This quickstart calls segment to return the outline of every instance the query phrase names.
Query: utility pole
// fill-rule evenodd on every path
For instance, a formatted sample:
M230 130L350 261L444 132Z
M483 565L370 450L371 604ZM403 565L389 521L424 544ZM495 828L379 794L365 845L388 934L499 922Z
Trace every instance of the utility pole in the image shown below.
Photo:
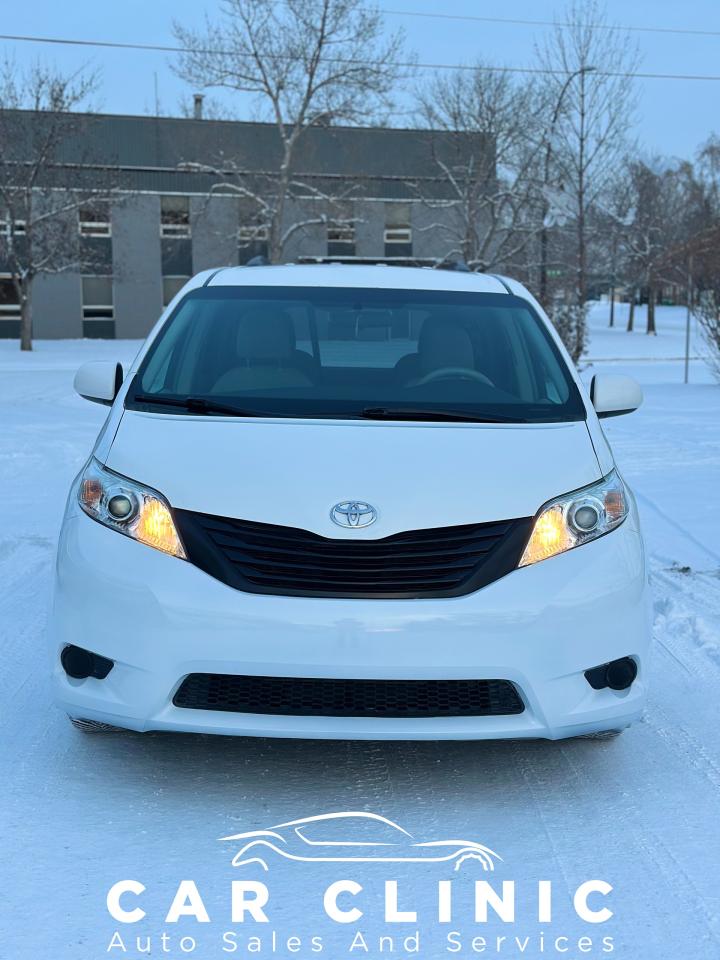
M585 188L586 136L586 119L585 71L581 71L580 76L579 133L578 144L577 221L576 303L576 308L582 313L587 295L586 258L586 236L585 227L586 211ZM577 356L581 354L584 344L584 323L578 322L574 330Z
M691 253L688 258L687 287L686 295L687 299L686 319L685 342L684 375L684 383L689 384L689 362L690 340L691 317L692 307L693 285L692 275L693 259Z

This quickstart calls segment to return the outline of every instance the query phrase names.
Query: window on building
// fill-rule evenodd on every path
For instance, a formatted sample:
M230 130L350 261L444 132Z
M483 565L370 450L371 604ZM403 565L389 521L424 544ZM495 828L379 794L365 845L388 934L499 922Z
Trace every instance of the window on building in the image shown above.
M12 231L15 236L23 236L26 232L26 224L24 220L15 220L14 223L8 219L0 219L0 237L9 237L11 232L11 223L12 225Z
M355 224L341 223L330 221L327 227L327 255L333 257L355 257Z
M10 277L0 277L0 338L18 338L20 330L20 312L19 301L14 283Z
M109 207L105 204L87 204L80 207L78 211L79 229L80 235L86 237L111 237L111 229L110 212Z
M384 240L385 244L412 244L412 232L410 227L394 227L392 228L386 228L384 232Z
M268 238L268 228L264 225L241 225L238 230L238 241L239 245L245 245L249 243L260 241L267 242Z
M189 196L161 196L161 225L160 229L161 237L171 238L180 237L187 238L191 236Z
M265 224L242 223L238 229L238 261L241 265L256 257L268 257L268 229Z
M386 204L384 238L385 258L412 257L412 243L411 210L409 203L402 203L394 202Z
M115 329L112 276L82 276L82 287L83 336L87 338L98 338L113 339L115 335Z
M182 276L163 276L163 307L167 306L189 279L189 276L184 275Z

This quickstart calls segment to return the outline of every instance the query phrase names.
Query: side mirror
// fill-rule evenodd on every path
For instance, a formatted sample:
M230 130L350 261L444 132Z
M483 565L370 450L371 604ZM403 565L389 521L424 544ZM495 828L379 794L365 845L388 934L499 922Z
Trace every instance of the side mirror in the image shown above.
M621 375L595 375L591 381L590 392L591 401L599 418L606 418L626 414L635 410L641 405L643 398L642 390L639 384L632 378Z
M83 364L77 371L74 378L74 389L82 398L106 405L111 405L118 393L123 381L123 370L120 363L109 361L96 361Z

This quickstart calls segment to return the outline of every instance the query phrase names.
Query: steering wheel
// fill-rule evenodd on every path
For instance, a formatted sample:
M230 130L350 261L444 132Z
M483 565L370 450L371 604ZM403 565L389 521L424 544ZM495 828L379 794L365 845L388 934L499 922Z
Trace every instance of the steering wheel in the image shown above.
M457 379L473 380L494 387L494 383L484 374L471 368L457 367L445 367L430 372L414 382L413 386L420 386L440 380Z

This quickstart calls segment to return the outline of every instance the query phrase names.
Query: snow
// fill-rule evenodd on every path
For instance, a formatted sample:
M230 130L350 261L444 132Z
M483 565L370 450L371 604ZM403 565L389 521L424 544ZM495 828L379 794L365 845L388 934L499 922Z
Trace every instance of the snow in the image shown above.
M617 303L615 307L614 327L609 327L610 307L608 301L592 303L589 313L591 337L586 353L587 359L604 363L629 360L641 363L657 362L670 359L677 360L684 358L687 316L685 307L658 307L656 311L658 336L646 334L647 316L647 305L636 306L633 332L627 333L626 329L630 306L626 303ZM690 356L695 360L705 355L706 348L696 319L691 315L690 324Z
M376 938L381 933L400 939L419 929L423 957L444 957L448 930L460 931L465 950L455 956L556 957L552 937L571 937L569 957L610 955L637 960L682 956L711 960L720 953L720 902L718 898L720 755L720 552L720 389L700 358L690 361L690 385L683 384L684 310L659 307L657 338L645 335L643 310L636 315L637 333L625 334L621 305L616 329L607 329L607 304L595 304L590 314L592 334L583 374L624 371L642 381L646 402L637 414L605 422L622 473L636 491L645 530L654 600L655 639L651 694L645 718L615 741L394 744L243 740L154 734L85 736L74 730L49 701L44 635L54 545L68 485L88 452L106 411L73 395L72 376L80 361L102 358L131 362L138 342L40 342L31 355L20 355L16 343L0 341L0 732L0 805L4 844L0 881L0 958L94 960L102 956L143 957L134 947L135 935L171 934L167 952L156 938L151 956L223 958L221 931L235 929L239 944L258 933L264 940L261 956L314 956L305 938L321 934L327 957L379 956ZM421 839L469 837L487 844L504 859L493 876L466 862L458 873L365 865L332 869L283 862L251 876L270 886L269 924L230 924L230 880L239 878L217 837L334 810L371 810L398 822ZM471 909L471 881L476 877L517 882L518 922L474 924ZM357 901L367 915L356 925L332 925L322 912L322 892L331 880L350 876L364 884ZM575 917L570 897L580 882L599 877L611 883L612 920L591 926ZM140 925L117 924L106 912L105 897L110 884L130 877L148 887L140 901L148 916ZM198 885L213 923L163 922L178 882L189 877ZM382 881L398 879L400 908L419 912L416 924L382 924ZM532 883L552 879L556 898L553 923L538 924ZM437 878L454 880L456 906L452 924L437 925ZM299 952L269 948L270 931L304 938ZM368 936L369 953L346 950L357 928ZM195 936L199 949L186 955L177 946L180 935ZM474 954L468 941L481 934L493 947ZM106 948L118 928L129 950ZM579 936L591 936L594 945L587 955L575 946ZM602 953L602 937L614 937L614 954ZM703 346L693 330L692 357L699 357ZM523 953L511 939L531 937ZM542 930L551 945L541 952L538 938ZM497 953L496 935L509 938Z

